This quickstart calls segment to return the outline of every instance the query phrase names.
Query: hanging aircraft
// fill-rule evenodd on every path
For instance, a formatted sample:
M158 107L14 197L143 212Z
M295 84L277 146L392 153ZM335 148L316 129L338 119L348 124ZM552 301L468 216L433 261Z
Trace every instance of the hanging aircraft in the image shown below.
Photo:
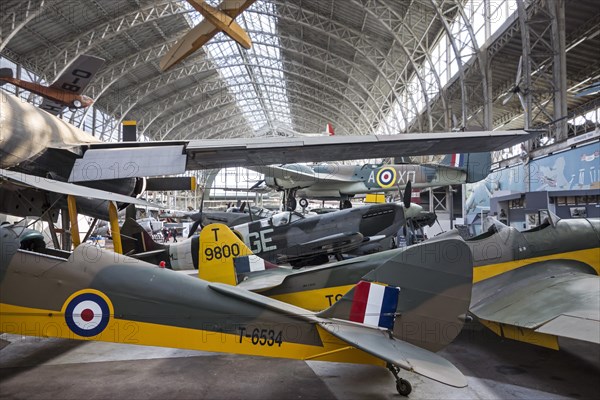
M372 164L358 165L321 164L311 166L300 164L290 164L247 167L250 169L264 174L264 181L267 186L276 190L285 191L287 204L292 210L296 208L296 197L300 197L300 206L305 207L308 203L307 198L321 200L341 200L343 209L351 206L349 199L358 194L394 191L404 187L410 181L415 188L453 185L480 181L489 175L492 162L490 152L485 153L455 154L446 156L439 164L431 165L406 164L390 165L376 165Z
M382 263L371 275L360 282L335 304L322 312L316 313L225 284L212 283L87 245L78 246L72 253L45 248L29 231L3 224L0 228L0 331L13 334L83 340L91 340L296 359L373 364L387 367L396 378L398 393L408 395L411 391L411 384L397 375L402 368L448 385L462 387L467 385L466 379L456 367L435 353L460 331L470 298L472 274L472 263L468 249L461 241L449 240L443 245L457 250L463 257L447 262L441 254L431 253L430 259L424 260L418 255L405 261L402 257Z
M559 349L558 338L568 338L600 344L600 276L600 219L561 219L549 213L543 224L528 231L520 232L495 220L488 231L465 241L474 263L472 296L469 311L484 325L500 336L554 349ZM318 266L295 270L280 267L257 256L228 228L221 224L205 226L200 235L198 253L198 275L201 279L229 284L316 312L325 309L340 299L361 279L372 278L372 271L382 264L402 259L405 269L414 259L414 268L419 268L419 257L424 260L431 255L445 255L447 263L457 252L446 246L449 239L461 241L462 237L456 229L405 249L396 249Z
M17 216L46 215L56 218L56 208L67 209L67 201L49 197L39 184L40 178L48 177L57 181L66 181L132 197L138 196L143 192L147 177L183 174L186 170L207 168L281 163L284 159L290 162L318 161L361 157L368 151L372 157L381 157L391 154L435 154L451 152L459 148L469 151L475 149L490 150L501 149L529 138L538 132L528 133L523 131L505 132L467 132L459 134L412 134L389 136L347 136L265 139L194 140L190 141L106 143L54 116L47 113L0 90L3 122L0 126L0 135L3 139L0 149L0 168L19 172L23 178L26 174L30 188L11 186L11 190L0 182L0 212ZM106 202L86 198L78 203L78 213L101 219L108 219ZM28 207L21 206L22 198L28 199ZM121 209L125 204L117 204Z
M204 20L197 25L184 35L163 57L160 61L160 68L164 72L190 55L204 45L218 33L222 32L228 36L244 48L249 49L252 44L251 40L247 33L239 24L235 22L235 18L253 4L257 0L223 0L218 7L214 7L201 0L188 0L187 2L204 17Z
M70 64L50 86L45 86L41 84L14 78L12 69L8 68L4 68L0 69L0 86L9 83L43 97L40 108L54 115L59 115L67 108L75 109L88 107L93 104L94 100L86 96L81 94L97 72L102 66L105 60L94 56L82 54L77 57L74 62Z
M405 204L388 203L368 205L309 217L297 212L286 211L275 214L268 218L231 227L254 253L271 262L288 263L295 267L327 263L331 254L341 259L341 254L365 254L388 249L392 246L385 240L395 235L405 223L406 219L414 215L420 215L423 208L405 199ZM136 254L135 257L154 262L165 261L170 268L181 270L198 269L197 251L201 243L196 236L179 244L162 245L154 242L134 220L128 219L122 227L122 240L125 254Z

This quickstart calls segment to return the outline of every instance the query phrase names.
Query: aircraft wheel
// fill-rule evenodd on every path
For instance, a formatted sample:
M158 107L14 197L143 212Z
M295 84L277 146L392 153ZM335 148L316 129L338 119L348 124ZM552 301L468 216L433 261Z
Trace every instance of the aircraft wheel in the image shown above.
M299 201L299 203L300 207L305 208L309 205L309 203L307 199L305 198L301 198Z
M411 393L412 389L412 387L409 381L399 378L396 383L396 388L399 394L403 396L407 396Z
M351 204L350 200L344 200L342 203L342 209L345 209L352 208L352 202Z
M79 100L75 100L74 99L73 104L75 108L79 108L83 105L82 104Z

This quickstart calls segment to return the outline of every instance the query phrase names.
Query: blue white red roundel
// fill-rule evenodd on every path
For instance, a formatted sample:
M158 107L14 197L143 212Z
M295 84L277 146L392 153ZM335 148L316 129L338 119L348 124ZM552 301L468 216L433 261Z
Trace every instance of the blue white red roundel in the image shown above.
M379 170L377 174L376 179L377 183L383 188L388 188L394 185L396 180L396 171L394 168L386 167Z
M84 337L90 337L98 335L105 329L108 324L110 316L110 311L107 302L100 296L94 293L83 293L73 298L66 307L65 314L65 319L68 326L75 334Z

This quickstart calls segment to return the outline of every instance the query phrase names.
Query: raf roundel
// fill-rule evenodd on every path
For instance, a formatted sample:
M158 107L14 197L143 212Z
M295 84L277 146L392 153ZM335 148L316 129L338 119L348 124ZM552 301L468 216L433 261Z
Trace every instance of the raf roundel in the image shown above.
M393 186L396 180L396 170L393 168L387 167L379 170L377 174L376 179L378 185L383 188L388 188Z
M73 298L68 304L65 311L65 319L68 326L75 334L84 337L90 337L98 335L107 327L110 317L110 312L109 307L105 299L94 293L82 293Z

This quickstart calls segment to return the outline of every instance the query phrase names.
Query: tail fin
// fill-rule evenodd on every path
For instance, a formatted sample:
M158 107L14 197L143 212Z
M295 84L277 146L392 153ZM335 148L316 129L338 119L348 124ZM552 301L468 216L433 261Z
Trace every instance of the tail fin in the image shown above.
M0 68L0 87L8 82L2 81L2 78L13 78L13 70L10 68Z
M138 224L133 218L127 218L120 231L123 250L123 254L137 254L157 250L166 249L167 246L156 243L143 227Z
M199 278L212 282L219 282L234 285L238 285L238 275L251 272L278 267L253 254L243 241L228 227L223 224L215 223L210 224L203 228L200 234L200 247Z
M491 170L492 161L490 152L484 152L482 153L464 153L447 155L440 163L440 165L456 168L466 171L467 175L466 183L477 182L486 178L490 174Z
M417 244L397 253L380 266L363 277L360 282L337 302L317 315L321 317L347 320L389 329L395 337L432 351L438 351L452 341L461 331L470 302L472 283L473 263L469 247L461 239L450 239L437 242Z

